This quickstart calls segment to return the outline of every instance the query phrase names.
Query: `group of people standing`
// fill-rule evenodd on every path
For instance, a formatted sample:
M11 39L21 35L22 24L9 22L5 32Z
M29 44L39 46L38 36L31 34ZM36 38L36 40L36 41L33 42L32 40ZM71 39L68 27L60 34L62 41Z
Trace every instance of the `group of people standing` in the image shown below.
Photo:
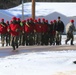
M1 19L0 26L1 42L2 46L4 46L6 40L6 46L10 45L12 46L14 51L18 49L17 48L21 45L25 46L26 44L26 46L35 45L61 45L61 35L63 34L65 27L63 22L62 22L60 17L57 18L57 20L54 20L50 21L50 23L44 18L40 19L42 18L39 18L34 20L31 18L21 21L20 18L13 17L11 21L9 22L8 20L5 24L4 19ZM65 41L66 45L67 43L71 38L68 37L72 37L72 40L71 45L73 45L73 36L71 35L69 35L68 30L69 32L69 28L68 27L67 34L67 40ZM74 27L74 20L71 20L71 22L69 26L71 26L71 29L75 30L75 26L74 28L70 25L73 25Z

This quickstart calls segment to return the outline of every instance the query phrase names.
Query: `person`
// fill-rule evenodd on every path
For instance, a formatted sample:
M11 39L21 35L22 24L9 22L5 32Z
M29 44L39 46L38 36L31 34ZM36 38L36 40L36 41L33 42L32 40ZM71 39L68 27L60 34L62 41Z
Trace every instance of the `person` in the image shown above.
M29 27L30 25L30 30L29 41L29 45L34 45L34 26L35 26L33 18L30 18L29 20L30 22Z
M74 31L76 30L74 24L74 20L71 20L70 23L69 22L66 26L66 30L67 38L65 41L65 43L66 45L68 41L71 40L71 43L69 44L74 45L73 43L74 39L73 32Z
M54 25L52 20L51 19L49 26L49 42L51 46L53 43L53 27Z
M27 46L31 45L30 44L30 27L29 23L30 25L29 19L26 19L26 23L24 25L24 29L25 37L26 41L25 39L26 45Z
M7 29L7 31L11 33L11 46L13 47L13 51L19 51L17 50L19 46L18 42L20 33L20 28L21 28L19 24L17 23L16 18L17 17L13 17L12 20L12 22Z
M25 42L26 38L25 37L24 26L26 24L26 20L22 20L21 32L22 33L21 40L21 45L24 46L25 46Z
M36 43L37 45L41 45L42 32L42 25L40 17L39 19L38 17L37 22L35 25L36 35L37 39L36 37Z
M61 45L61 42L62 36L61 36L64 31L64 24L61 20L61 17L59 16L57 21L56 28L56 45Z
M53 33L52 31L53 37L53 45L55 45L56 41L55 37L56 33L56 27L57 21L55 20L53 20Z
M45 20L44 32L45 36L45 45L46 45L50 44L48 43L49 41L49 37L48 30L49 24L48 20Z
M9 45L10 47L10 41L11 37L9 32L7 32L6 35L6 46L8 46ZM6 22L7 27L7 29L10 24L9 21Z
M56 29L56 20L54 20L52 21L51 19L50 24L48 29L49 31L49 35L50 45L55 45L56 39L55 41Z
M38 22L37 23L37 19L35 19L34 22L34 45L37 45L37 35L36 26Z
M46 35L45 37L46 29L46 24L45 20L46 22L45 18L42 18L42 36L41 41L41 45L45 45Z
M0 28L1 40L2 47L4 47L5 40L7 31L7 26L5 22L4 23L4 19L1 19L0 26Z
M22 32L20 31L19 41L19 45L22 45L22 42L21 44L22 40ZM19 24L22 29L22 26L20 18L16 18L17 23Z

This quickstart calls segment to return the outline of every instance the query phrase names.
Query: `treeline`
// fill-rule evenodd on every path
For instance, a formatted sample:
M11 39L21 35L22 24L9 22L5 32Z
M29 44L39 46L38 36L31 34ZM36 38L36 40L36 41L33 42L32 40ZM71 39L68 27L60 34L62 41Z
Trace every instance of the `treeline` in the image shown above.
M34 1L41 2L76 2L76 0L36 0ZM27 1L28 2L32 0L23 0L26 2Z
M6 9L17 6L18 5L22 3L22 0L0 0L0 9ZM37 2L76 2L76 0L34 0ZM31 2L33 0L24 0L24 2Z

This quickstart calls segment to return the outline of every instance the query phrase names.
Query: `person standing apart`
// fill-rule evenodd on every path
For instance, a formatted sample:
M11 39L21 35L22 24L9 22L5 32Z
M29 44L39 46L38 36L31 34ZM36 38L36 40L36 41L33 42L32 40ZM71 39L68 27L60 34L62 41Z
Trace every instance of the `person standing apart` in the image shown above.
M64 31L64 23L62 22L60 17L59 16L57 21L56 28L56 45L61 45L61 42L62 36L61 36Z
M65 41L65 43L66 45L68 41L71 40L71 43L69 44L74 45L73 43L74 39L73 32L76 31L74 24L74 20L71 20L70 23L69 22L66 26L66 30L67 38Z

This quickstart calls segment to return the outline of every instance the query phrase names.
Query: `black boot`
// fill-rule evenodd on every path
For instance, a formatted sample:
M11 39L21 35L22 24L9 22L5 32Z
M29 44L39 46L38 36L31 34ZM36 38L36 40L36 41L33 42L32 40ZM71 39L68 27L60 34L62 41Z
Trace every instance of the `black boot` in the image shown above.
M13 52L15 50L15 46L13 46Z
M13 50L15 50L15 45L13 43L12 48L13 46Z
M74 41L71 41L71 45L74 45L73 42Z
M67 44L67 40L66 39L65 44Z
M59 45L59 41L56 41L56 45Z

